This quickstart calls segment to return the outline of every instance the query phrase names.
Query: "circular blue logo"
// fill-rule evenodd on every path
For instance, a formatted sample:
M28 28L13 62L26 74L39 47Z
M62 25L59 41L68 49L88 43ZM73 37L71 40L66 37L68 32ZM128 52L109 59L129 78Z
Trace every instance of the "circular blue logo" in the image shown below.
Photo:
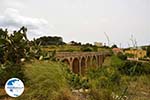
M17 97L21 95L23 93L24 89L24 85L22 81L20 79L16 78L12 78L8 80L5 85L5 90L8 95L12 97Z

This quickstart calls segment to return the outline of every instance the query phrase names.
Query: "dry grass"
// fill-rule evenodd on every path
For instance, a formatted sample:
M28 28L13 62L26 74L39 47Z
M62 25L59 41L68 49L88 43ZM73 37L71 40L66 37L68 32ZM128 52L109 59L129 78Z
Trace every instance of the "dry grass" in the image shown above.
M128 95L129 93L129 98L132 100L149 100L150 96L150 81L149 76L143 75L141 76L132 78L135 80L130 80L129 84Z

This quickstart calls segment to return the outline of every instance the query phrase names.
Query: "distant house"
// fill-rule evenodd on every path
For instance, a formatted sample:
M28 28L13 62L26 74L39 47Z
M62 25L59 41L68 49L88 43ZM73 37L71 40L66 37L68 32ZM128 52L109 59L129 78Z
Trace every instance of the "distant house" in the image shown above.
M138 49L132 49L130 50L125 50L125 54L132 54L137 58L144 58L145 57L147 53L146 54L146 50Z
M103 46L103 43L99 42L94 42L94 45L99 47Z
M123 50L119 48L113 48L112 50L114 54L123 53Z

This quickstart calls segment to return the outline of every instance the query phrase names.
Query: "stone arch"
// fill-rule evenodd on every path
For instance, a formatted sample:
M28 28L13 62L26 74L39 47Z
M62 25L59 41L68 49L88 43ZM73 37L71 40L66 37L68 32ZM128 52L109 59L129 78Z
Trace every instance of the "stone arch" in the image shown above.
M72 64L72 70L75 74L79 74L79 59L75 58L74 57Z
M64 59L61 61L68 65L70 65L70 63L68 59Z
M55 59L58 61L60 61L60 59L58 58Z
M81 74L84 75L86 66L86 61L85 57L82 57L81 62Z
M93 68L97 67L97 61L96 56L93 56L92 61L92 67L95 67Z

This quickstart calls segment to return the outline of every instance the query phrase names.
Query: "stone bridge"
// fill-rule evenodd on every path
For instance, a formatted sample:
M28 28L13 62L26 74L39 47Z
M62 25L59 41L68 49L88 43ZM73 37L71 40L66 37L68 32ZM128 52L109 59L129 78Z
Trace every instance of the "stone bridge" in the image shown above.
M102 66L102 64L104 61L105 56L106 56L110 53L106 52L57 52L56 55L57 60L61 61L69 65L69 69L73 72L77 74L82 74L83 76L85 72L88 67L98 67Z

